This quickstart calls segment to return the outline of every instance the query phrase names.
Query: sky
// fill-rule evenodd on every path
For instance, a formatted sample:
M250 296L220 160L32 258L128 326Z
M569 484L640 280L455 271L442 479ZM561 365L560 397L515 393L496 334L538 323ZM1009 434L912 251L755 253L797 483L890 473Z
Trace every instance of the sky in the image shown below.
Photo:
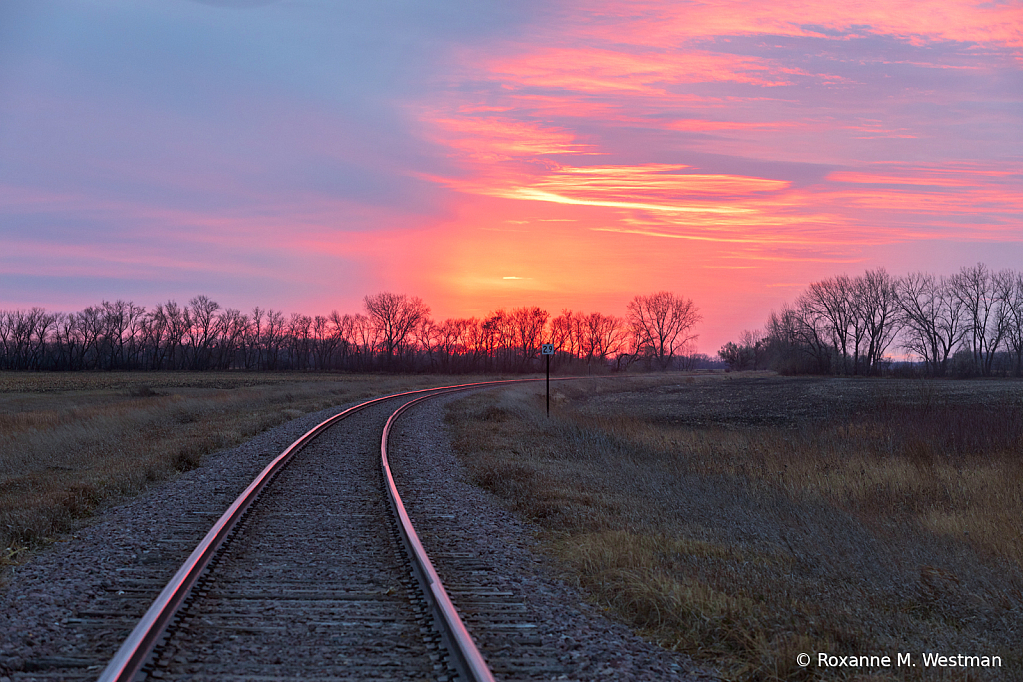
M364 295L387 291L422 297L438 320L521 306L623 315L632 297L666 290L693 299L703 315L697 349L710 354L797 296L811 281L883 267L896 276L918 270L947 275L974 263L1023 271L1023 2L961 0L759 1L446 0L351 3L319 0L0 0L0 307L72 311L117 298L148 306L205 294L225 307L319 314L360 311Z

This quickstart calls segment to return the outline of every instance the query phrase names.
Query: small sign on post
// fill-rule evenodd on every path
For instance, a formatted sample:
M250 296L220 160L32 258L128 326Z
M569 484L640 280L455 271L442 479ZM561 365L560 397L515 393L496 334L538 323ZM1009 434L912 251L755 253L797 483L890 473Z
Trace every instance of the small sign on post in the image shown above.
M548 418L550 411L550 360L555 351L554 344L542 344L541 352L546 358L546 388L547 412Z

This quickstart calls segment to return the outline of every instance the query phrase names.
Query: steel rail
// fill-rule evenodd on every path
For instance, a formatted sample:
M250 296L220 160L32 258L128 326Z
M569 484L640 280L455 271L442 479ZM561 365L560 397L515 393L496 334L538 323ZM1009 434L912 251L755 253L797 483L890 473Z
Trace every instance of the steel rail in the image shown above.
M537 382L543 379L522 379L452 387L445 387L432 394L413 399L397 409L386 422L381 439L381 464L390 504L398 522L400 535L409 555L415 575L420 584L442 636L442 641L453 659L453 664L461 679L467 682L496 682L485 660L473 641L441 581L419 538L401 499L391 472L387 450L387 444L391 429L399 416L419 403L442 395L477 387L487 387L498 384ZM581 377L558 377L556 381L576 379Z
M389 464L387 446L390 431L396 419L407 410L426 399L463 389L458 388L414 399L403 405L390 416L384 428L381 443L381 463L390 504L398 522L401 537L411 560L414 573L425 595L441 634L443 643L452 657L454 666L460 677L467 682L496 682L485 660L473 641L449 597L413 526L396 487Z
M291 458L323 431L351 414L381 402L399 397L435 392L445 393L472 388L537 380L533 379L472 383L407 391L373 399L349 408L325 420L311 429L271 462L241 494L218 520L166 585L99 677L97 682L132 682L141 671L178 611L220 547L261 492Z

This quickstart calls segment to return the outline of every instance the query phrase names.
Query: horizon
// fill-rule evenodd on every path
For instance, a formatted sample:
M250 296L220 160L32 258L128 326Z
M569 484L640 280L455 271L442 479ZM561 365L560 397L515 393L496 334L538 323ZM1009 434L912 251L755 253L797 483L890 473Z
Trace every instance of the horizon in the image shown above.
M377 292L363 296L358 310L332 308L319 311L275 309L271 306L260 306L258 302L249 308L238 308L199 293L179 301L173 298L157 301L150 305L130 299L120 299L96 301L77 310L54 310L39 306L46 314L69 314L80 313L86 308L99 308L106 305L123 303L138 306L140 315L153 313L157 307L172 304L187 308L200 298L214 303L218 315L234 311L250 319L257 308L264 314L278 313L289 319L295 315L308 317L311 321L320 318L328 321L334 314L371 316L366 302L375 295L391 294L411 299L418 298L427 308L426 318L436 324L460 320L475 320L481 322L497 314L511 314L517 310L539 308L549 316L545 328L545 333L551 332L548 328L557 317L570 314L577 318L593 313L616 316L625 325L629 325L629 312L619 315L602 310L561 309L553 310L528 304L496 307L474 315L437 315L428 302L409 292ZM695 313L702 318L691 328L697 338L684 344L678 357L690 357L705 356L709 362L725 362L718 352L727 343L741 343L740 336L747 332L770 334L768 318L784 309L796 308L799 300L795 297L765 314L764 325L738 330L734 336L713 349L701 348L699 342L699 331L704 313L697 304ZM898 364L926 364L926 360L909 348L899 343L890 347L883 357ZM951 280L953 275L963 274L975 266L965 266L953 273L937 273L922 271L902 274L921 274L935 277L939 281ZM975 267L981 267L991 274L1008 273L1011 279L1023 281L1023 271L1016 271L1008 268L997 271L989 268L983 263L976 263ZM0 307L0 312L31 312L30 307L7 311ZM836 279L832 277L813 284L827 283ZM904 275L887 273L897 280ZM637 294L631 302L649 294ZM865 273L855 273L854 278L862 277ZM806 289L798 294L808 294L810 290ZM998 295L993 290L990 295Z

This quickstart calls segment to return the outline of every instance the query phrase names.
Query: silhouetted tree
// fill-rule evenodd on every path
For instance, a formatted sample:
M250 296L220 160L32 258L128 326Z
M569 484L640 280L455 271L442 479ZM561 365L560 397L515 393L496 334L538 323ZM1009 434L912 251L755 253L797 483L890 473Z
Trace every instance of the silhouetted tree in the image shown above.
M854 281L854 305L866 335L867 347L865 355L866 369L867 373L873 373L893 342L899 329L898 322L899 307L896 281L882 268L867 271L862 277L857 277Z
M1013 358L1013 365L1015 376L1023 376L1023 272L1022 272L1008 278L1006 297L1009 314L1009 322L1007 334L1007 344Z
M897 302L899 306L903 348L922 358L929 373L935 376L945 376L948 370L950 357L964 335L964 305L954 294L948 280L924 273L912 273L896 280Z
M692 300L667 291L663 291L651 295L635 297L628 305L629 323L637 335L642 352L655 361L663 369L667 368L676 352L684 346L698 337L691 330L702 318Z
M548 312L538 307L524 307L512 310L509 319L511 328L512 342L517 348L521 362L520 368L524 370L531 368L533 361L539 357L541 346L544 340L544 334L549 316Z
M952 293L964 307L966 315L966 327L964 336L965 348L972 354L974 366L985 376L990 374L995 354L1005 338L1010 318L1006 296L1011 289L1011 275L1006 271L992 273L983 263L972 267L965 267L950 279Z
M732 370L740 371L748 369L759 369L767 352L768 340L762 333L746 330L741 334L739 343L727 342L718 352L719 357L727 363Z
M385 354L385 365L392 369L394 357L403 353L410 335L420 321L429 314L429 308L419 297L410 297L404 294L396 294L386 292L371 296L366 296L364 300L366 311L374 327Z

